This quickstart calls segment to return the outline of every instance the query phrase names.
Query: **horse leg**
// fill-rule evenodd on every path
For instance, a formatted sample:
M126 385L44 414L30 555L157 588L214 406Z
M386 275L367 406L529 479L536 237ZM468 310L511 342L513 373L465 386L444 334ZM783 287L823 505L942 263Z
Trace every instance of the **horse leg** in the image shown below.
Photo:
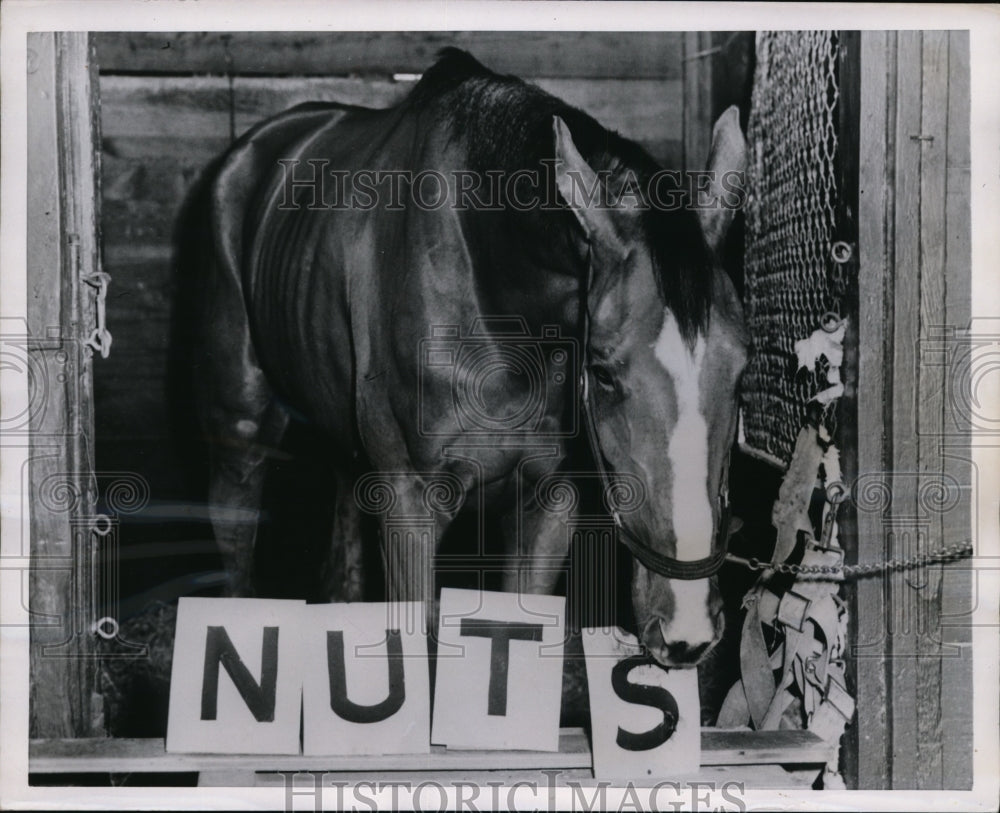
M568 567L570 534L566 515L543 510L532 497L528 506L513 509L504 516L502 521L507 554L511 561L511 567L504 570L503 579L503 591L546 595L554 593L560 577Z
M258 514L269 452L280 442L288 423L287 413L268 399L264 406L254 410L213 410L207 421L212 452L210 461L209 514L227 575L226 595L237 597L253 596L252 572L254 547L256 539Z
M364 595L362 515L354 494L354 478L344 473L336 474L336 490L332 538L322 575L322 594L330 601L361 601Z
M394 497L392 509L381 523L381 547L385 568L387 600L391 602L425 602L426 631L435 630L437 614L434 558L441 539L460 506L457 502L446 510L429 511L425 499L425 490L432 484L412 475L393 476L387 474L385 482L389 484ZM463 492L456 498L459 502L465 497Z

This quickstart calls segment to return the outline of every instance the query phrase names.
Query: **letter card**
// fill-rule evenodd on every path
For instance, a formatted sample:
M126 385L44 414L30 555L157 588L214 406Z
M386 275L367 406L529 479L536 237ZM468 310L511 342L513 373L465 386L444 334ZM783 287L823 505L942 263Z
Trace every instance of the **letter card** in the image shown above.
M430 694L426 636L422 633L425 606L421 603L352 603L307 606L304 611L307 659L303 664L304 696L304 753L314 755L429 753Z
M454 748L477 749L515 749L557 751L558 743L564 640L565 598L558 597L444 588L441 592L432 742Z
M666 779L696 772L700 765L700 706L696 668L665 670L645 655L636 638L619 628L591 628L582 631L590 701L594 778L610 780Z
M301 613L305 605L299 601L226 598L180 598L178 606L170 689L166 751L177 752L246 754L295 754L299 753L301 700Z

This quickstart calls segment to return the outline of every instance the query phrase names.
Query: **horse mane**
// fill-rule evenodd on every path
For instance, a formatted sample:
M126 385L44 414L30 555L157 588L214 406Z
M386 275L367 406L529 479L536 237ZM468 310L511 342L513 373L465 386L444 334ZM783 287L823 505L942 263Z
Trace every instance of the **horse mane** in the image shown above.
M566 124L581 155L595 171L609 170L616 177L630 170L642 185L661 168L643 147L600 125L591 116L518 77L496 74L462 49L447 47L438 52L438 60L424 74L404 103L424 111L431 109L444 117L454 137L464 139L471 169L482 173L499 170L507 174L523 168L542 168L541 160L553 158L554 144L552 121L557 114ZM672 310L683 336L690 342L707 324L711 292L712 258L694 212L686 207L670 211L651 205L642 212L642 228L658 273L657 282L664 305Z

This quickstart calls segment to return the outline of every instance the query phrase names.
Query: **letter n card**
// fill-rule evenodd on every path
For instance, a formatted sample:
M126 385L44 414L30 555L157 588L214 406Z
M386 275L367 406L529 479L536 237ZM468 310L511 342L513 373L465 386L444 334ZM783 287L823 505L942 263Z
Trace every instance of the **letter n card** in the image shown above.
M445 588L441 591L432 742L453 748L478 749L515 749L557 751L558 743L564 640L565 598Z
M426 635L422 632L425 609L423 603L352 603L346 604L311 605L303 609L305 646L309 654L303 665L304 695L304 754L317 755L429 753L430 695Z
M183 598L179 599L171 676L166 751L177 752L246 754L298 754L302 687L301 678L301 613L305 605L299 601L225 598Z
M594 773L598 780L666 779L698 771L700 763L700 704L696 669L665 669L645 655L636 638L618 628L591 628L582 631L590 701Z

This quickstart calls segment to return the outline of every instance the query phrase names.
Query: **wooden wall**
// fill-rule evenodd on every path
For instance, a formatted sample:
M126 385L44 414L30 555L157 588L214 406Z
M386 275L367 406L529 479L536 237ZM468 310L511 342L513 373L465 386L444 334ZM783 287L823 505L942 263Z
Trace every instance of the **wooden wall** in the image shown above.
M588 111L604 124L640 142L667 167L682 168L688 156L700 168L707 156L711 125L710 94L699 90L712 80L709 71L713 35L654 33L467 32L463 33L124 33L95 34L101 100L104 267L113 278L108 301L108 320L115 339L113 354L95 368L99 470L137 471L150 481L151 502L143 528L122 527L124 584L143 591L170 579L184 579L192 564L179 565L176 558L159 562L135 548L137 540L169 542L181 535L193 555L211 556L212 547L200 498L200 472L194 466L192 404L175 357L185 327L175 305L183 294L184 230L178 219L185 199L209 162L255 122L305 100L331 100L373 106L388 106L405 94L441 47L453 44L467 49L494 70L522 76ZM207 572L215 566L207 557L194 569Z
M968 423L960 398L963 337L970 320L969 40L967 32L864 32L861 43L859 246L858 426L857 557L861 562L911 555L968 539L975 495ZM970 789L972 749L971 573L968 561L858 582L854 618L858 713L857 734L859 787Z
M90 600L96 592L96 484L92 472L94 428L90 351L83 347L96 323L94 290L86 281L100 269L97 230L96 110L92 90L95 81L86 33L36 33L29 35L27 208L28 341L33 409L29 416L31 536L30 583L30 736L54 738L97 735L102 732L102 705L97 690L96 646ZM8 567L20 567L16 559Z

